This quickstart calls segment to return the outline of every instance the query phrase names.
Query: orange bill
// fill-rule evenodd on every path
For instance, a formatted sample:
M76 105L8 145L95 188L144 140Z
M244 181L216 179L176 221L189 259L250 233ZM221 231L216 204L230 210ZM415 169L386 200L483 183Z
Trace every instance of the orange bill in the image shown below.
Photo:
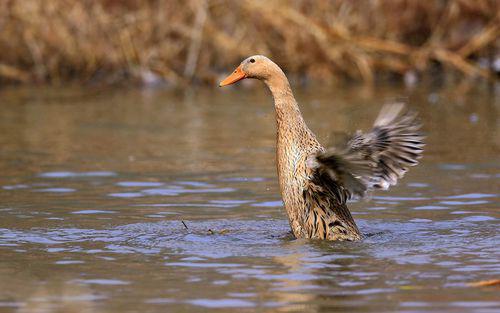
M237 82L245 78L246 78L246 74L242 71L241 66L238 66L232 74L231 74L222 81L220 82L219 86L221 87L229 85Z

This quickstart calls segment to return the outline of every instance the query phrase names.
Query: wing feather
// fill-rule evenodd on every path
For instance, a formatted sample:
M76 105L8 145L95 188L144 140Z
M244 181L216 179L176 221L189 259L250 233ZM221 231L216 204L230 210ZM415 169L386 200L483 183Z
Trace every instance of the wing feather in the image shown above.
M401 179L411 166L416 166L423 153L424 141L424 136L419 132L421 125L418 121L416 112L405 110L404 103L397 103L384 106L378 116L371 131L365 134L359 131L342 147L332 148L317 153L314 157L314 162L309 162L315 173L320 176L326 173L341 186L347 198L364 196L366 192L375 189L386 189Z

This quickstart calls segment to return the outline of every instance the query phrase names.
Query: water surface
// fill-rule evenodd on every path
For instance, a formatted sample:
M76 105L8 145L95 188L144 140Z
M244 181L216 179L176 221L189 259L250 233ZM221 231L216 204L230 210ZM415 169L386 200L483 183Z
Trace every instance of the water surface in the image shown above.
M275 122L269 94L261 87L199 90L188 93L158 90L5 89L1 91L0 145L0 312L181 312L210 310L252 312L323 312L340 311L363 312L497 312L500 308L499 287L470 287L469 283L500 278L500 159L499 95L485 87L462 94L459 88L436 90L387 87L374 90L357 88L300 90L297 95L307 122L324 144L331 143L339 132L369 128L384 101L404 96L420 112L428 142L423 160L390 192L376 192L369 200L351 203L352 212L367 239L354 243L336 243L292 239L281 204L274 165Z

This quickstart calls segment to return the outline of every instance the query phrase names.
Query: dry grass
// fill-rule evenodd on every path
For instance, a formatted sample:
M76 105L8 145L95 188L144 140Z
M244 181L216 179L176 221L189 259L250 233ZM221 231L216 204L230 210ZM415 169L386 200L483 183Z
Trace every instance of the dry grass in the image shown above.
M164 80L174 85L185 85L193 81L214 82L222 72L227 72L244 57L257 53L268 55L283 65L291 75L330 82L344 78L372 83L376 78L385 74L402 78L406 73L426 74L432 68L439 68L446 72L459 73L464 76L494 79L494 75L488 67L480 66L478 61L499 58L500 44L500 0L419 1L415 0L372 1L368 0L323 1L301 0L290 1L174 0L166 1L72 0L7 0L0 3L0 82L46 82L59 83L74 80L83 81Z

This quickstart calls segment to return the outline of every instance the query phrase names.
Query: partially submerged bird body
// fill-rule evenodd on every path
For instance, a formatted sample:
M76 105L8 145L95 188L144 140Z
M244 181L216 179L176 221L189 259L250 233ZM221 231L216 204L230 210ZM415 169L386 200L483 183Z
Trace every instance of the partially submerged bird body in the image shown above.
M304 238L334 240L360 240L362 236L346 204L347 200L353 197L363 197L370 189L386 189L404 175L408 167L416 164L421 155L423 146L422 137L418 132L420 126L416 121L416 114L409 112L404 112L402 103L384 107L376 121L373 130L366 134L358 133L342 147L324 149L304 121L285 74L276 64L266 57L257 55L247 58L231 75L221 82L221 86L229 85L245 78L255 78L264 81L271 91L274 99L277 125L277 168L282 198L293 234L298 238Z
M276 151L277 169L281 193L292 231L297 238L331 239L355 240L361 238L359 231L349 211L345 205L334 193L340 187L333 181L329 180L325 181L316 175L314 168L308 165L310 158L325 151L303 119L297 104L288 85L287 88L281 88L277 91L272 89L275 103L277 126L277 147ZM332 225L346 225L349 230L345 232L339 232L339 228Z

